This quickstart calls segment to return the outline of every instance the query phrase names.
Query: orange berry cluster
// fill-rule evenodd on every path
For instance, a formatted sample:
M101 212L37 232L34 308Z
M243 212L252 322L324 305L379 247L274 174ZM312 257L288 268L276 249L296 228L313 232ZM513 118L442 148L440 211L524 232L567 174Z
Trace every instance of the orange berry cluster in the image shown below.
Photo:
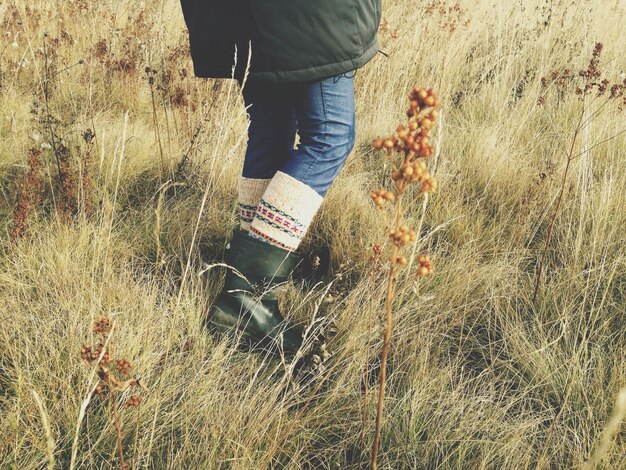
M429 193L434 192L437 188L438 183L437 182L436 178L431 176L428 176L422 180L420 188L420 192Z
M417 237L415 230L410 230L407 225L402 225L397 229L390 229L388 233L390 238L393 242L393 243L399 247L403 246L415 241Z
M395 198L394 194L390 191L389 191L382 188L378 190L371 192L370 195L371 198L374 202L376 206L381 207L388 201L393 201Z
M401 266L405 266L409 263L408 262L406 258L407 257L402 256L398 256L396 259L397 264L398 264Z
M423 87L420 88L416 86L411 91L409 95L410 105L407 115L410 117L414 115L416 110L427 108L437 108L440 104L440 100L432 88L427 89Z
M379 149L385 149L388 153L394 150L398 152L403 152L409 157L409 161L419 157L427 158L433 155L433 148L430 142L430 131L438 117L438 112L436 109L440 104L440 100L432 89L414 87L409 94L409 101L410 105L407 113L409 120L407 127L401 125L397 127L395 135L391 135L385 138L378 138L373 143L374 148Z
M432 270L433 266L430 258L426 255L419 255L418 260L419 266L416 275L418 277L424 277L429 274Z
M396 129L395 134L374 140L373 147L378 150L383 150L387 156L391 156L394 152L402 157L399 165L393 168L391 176L397 190L393 193L383 188L370 193L370 197L376 206L381 208L388 202L398 200L396 206L395 227L388 230L388 237L396 248L391 261L395 266L408 266L408 261L401 253L403 247L416 241L417 233L402 222L401 201L406 187L410 184L418 183L420 187L420 193L427 193L435 191L437 187L437 180L428 173L424 159L432 156L434 152L431 142L430 132L439 116L437 109L440 105L440 100L431 88L414 87L408 95L409 107L407 111L408 125L399 125ZM430 273L432 269L432 264L428 256L422 255L418 258L419 266L416 276L423 277ZM379 264L381 247L376 246L372 258L372 263Z
M397 181L403 179L408 182L420 181L427 175L426 164L422 159L418 161L408 162L404 162L400 168L394 170L391 176L394 181Z
M400 168L398 168L393 171L391 176L394 181L403 181L407 183L420 182L420 192L433 192L437 187L437 182L436 178L428 174L424 160L418 160L416 161L405 161Z
M407 112L409 119L407 126L401 125L397 127L395 135L391 135L385 138L378 138L372 143L375 149L384 149L388 156L393 151L404 154L402 164L392 172L392 178L401 193L407 184L420 183L420 192L424 193L433 192L437 187L437 182L435 178L428 174L424 161L417 159L431 157L434 152L430 137L430 131L438 117L438 112L436 108L440 105L440 100L432 89L414 87L409 94L409 108ZM377 199L379 195L372 193L372 198L377 206L382 206L385 201Z

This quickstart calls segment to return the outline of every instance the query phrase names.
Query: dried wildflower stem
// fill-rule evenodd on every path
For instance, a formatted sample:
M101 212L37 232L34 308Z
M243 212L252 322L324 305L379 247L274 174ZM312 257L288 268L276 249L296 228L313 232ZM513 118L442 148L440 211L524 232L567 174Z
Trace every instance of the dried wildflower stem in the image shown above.
M382 354L379 376L379 393L376 420L374 440L371 457L370 466L372 469L376 469L378 452L382 422L382 418L386 379L386 365L391 336L392 322L393 282L395 271L396 263L392 261L389 271L387 285L386 308L386 318ZM397 256L398 248L394 246L392 253L393 260Z
M544 248L540 259L538 265L532 301L535 302L539 291L543 271L546 261L547 255L554 231L557 219L562 203L565 191L567 180L569 176L572 161L601 144L611 140L623 132L617 133L606 139L604 139L599 143L585 148L577 153L574 152L576 143L580 134L593 121L592 117L597 115L598 111L609 101L607 100L593 112L590 116L585 119L589 106L583 106L581 110L578 122L574 129L568 153L566 155L566 163L562 178L556 205L553 214L551 218Z
M374 440L370 460L370 468L376 469L382 422L382 418L386 381L386 368L392 329L392 308L397 280L395 275L401 267L407 266L408 260L401 254L404 247L417 240L418 233L403 223L404 208L402 203L405 190L410 184L419 183L420 187L419 194L428 193L436 189L437 183L436 179L428 174L426 165L422 159L432 157L434 149L430 142L430 130L439 115L437 111L440 101L432 89L414 87L409 95L409 108L406 113L409 119L408 126L401 125L397 127L395 135L376 139L373 143L374 148L385 151L387 157L393 158L394 154L402 157L399 166L392 165L391 177L395 186L395 194L384 188L371 192L370 196L375 205L379 208L385 222L387 233L393 244L390 257L390 263L387 280L385 309L386 313L381 363L379 374L379 391ZM420 265L415 277L422 277L430 273L432 265L428 256L420 255L418 259ZM390 228L384 209L385 205L393 201L395 207L393 223Z
M119 454L121 465L121 469L124 470L126 469L126 465L124 459L123 449L122 445L121 428L118 411L115 397L115 393L111 392L110 397L113 409L114 420L116 431L117 446ZM112 390L111 382L109 377L109 381L108 381L110 389Z
M50 108L50 102L49 83L51 78L49 75L49 63L48 50L46 40L47 35L44 34L43 44L44 62L44 77L42 87L46 113L46 122L50 136L50 144L53 148L57 167L59 182L62 188L64 185L64 177L59 156L57 149L56 133L52 125L52 116Z
M98 382L94 383L93 381L97 374L99 367L93 367L93 368L89 378L89 385L88 387L89 391L85 397L81 405L76 425L74 439L73 439L69 469L72 470L75 466L76 459L78 448L78 442L80 430L85 414L87 408L98 385ZM102 350L101 350L98 358L96 364L101 362L107 350L107 346L109 343L115 327L115 322L112 322L110 330L105 338Z
M121 428L117 406L116 401L116 395L115 391L117 387L117 383L113 383L113 378L111 373L106 374L106 382L110 391L109 396L113 412L114 419L114 423L116 430L116 446L119 453L121 469L125 470L126 466L124 458L121 433ZM109 358L113 358L113 346L111 341L108 346L108 352Z
M553 234L556 221L562 202L571 163L573 159L572 157L576 141L581 130L581 124L584 114L585 107L583 108L577 125L574 131L569 151L567 155L566 165L564 170L556 206L551 219L541 259L539 261L533 296L533 302L535 302L538 294L539 289L544 265L546 260L547 254Z
M21 179L18 184L19 189L16 200L13 216L14 221L13 226L9 233L10 238L14 240L18 239L24 234L28 224L28 218L40 200L40 193L43 180L42 174L41 151L37 148L32 147L29 152L28 163L29 170Z
M119 453L121 468L123 470L127 468L124 458L122 439L120 413L117 402L118 392L122 393L131 386L146 390L138 378L125 379L129 374L132 367L131 363L125 358L114 359L112 341L109 341L113 330L113 322L106 316L100 315L95 318L93 332L102 337L108 334L106 344L100 343L95 347L89 344L84 344L80 351L81 359L90 364L95 364L100 381L90 393L99 395L107 393L112 408L113 420L116 431L116 448ZM125 401L121 409L125 410L131 407L139 407L141 400L141 396L135 394ZM114 448L112 458L115 452Z
M141 406L141 402L137 407L136 425L135 429L135 433L133 447L133 451L132 455L133 457L132 468L136 468L134 463L137 459L138 438L140 426Z
M367 421L369 398L370 366L370 349L369 345L371 337L367 336L365 347L365 356L362 381L363 385L363 397L362 412L361 429L359 439L359 449L364 450L365 446L365 433L367 425ZM377 287L377 277L382 268L380 257L382 252L382 248L380 244L373 245L373 254L370 259L373 264L369 272L370 280ZM389 226L387 215L379 206L379 212L383 217L385 222L385 226L388 230ZM367 331L373 331L373 319L368 317ZM378 293L378 288L373 291Z
M569 92L570 86L575 85L573 93L581 98L582 105L578 121L574 129L563 175L556 205L550 223L542 255L538 263L532 302L536 301L543 271L556 222L561 206L572 161L579 156L585 154L598 145L614 138L623 132L619 132L600 142L589 147L583 142L584 149L575 155L574 150L578 138L582 131L587 130L589 126L609 101L615 100L619 101L618 110L623 111L626 107L626 78L620 83L613 83L607 78L602 79L603 72L599 66L603 43L596 43L587 68L574 73L568 68L562 70L554 69L551 74L551 83L545 76L541 80L542 86L546 88L546 92L539 97L537 104L541 105L545 103L546 93L553 85L562 92ZM605 95L608 97L593 112L588 113L598 98ZM545 456L547 445L552 434L550 431L541 458ZM587 97L593 92L597 94L588 102ZM576 82L577 76L583 79L581 84ZM560 412L555 419L555 421L560 417Z
M586 113L586 109L583 105L578 122L575 127L566 161L566 165L564 170L556 206L551 219L541 259L539 261L533 296L533 302L535 302L538 294L543 268L546 262L547 254L553 234L556 221L559 213L563 198L566 184L573 157L574 149L578 136L583 128L583 120ZM565 402L568 400L571 389L572 382L571 379L568 383L564 397L559 411L552 422L548 430L548 433L537 462L537 468L542 468L544 464L553 435L565 407Z
M158 72L156 70L152 70L147 66L146 71L150 88L151 99L154 130L155 134L155 138L158 144L160 159L160 178L164 177L163 176L164 165L165 167L163 149L161 140L161 136L158 118L156 102L154 90L154 78Z
M382 425L382 418L386 381L386 367L389 348L391 339L392 323L392 309L394 294L394 282L397 265L396 261L399 253L399 247L394 243L390 258L390 267L388 272L385 307L386 311L385 322L385 327L382 352L381 363L379 374L379 391L375 429L374 441L371 454L370 467L376 470L379 444ZM402 219L402 208L403 188L400 186L396 204L395 221L394 225L395 229L399 229Z
M116 429L117 441L117 446L120 458L121 466L122 470L126 470L122 445L121 432L121 428L119 420L119 416L116 403L115 402L114 394L111 394L110 397L112 402L113 408L114 420Z
M367 421L368 396L369 386L368 387L369 379L369 347L366 347L364 364L363 371L363 382L364 390L362 410L361 423L361 428L359 438L359 449L363 450L365 446L365 433Z

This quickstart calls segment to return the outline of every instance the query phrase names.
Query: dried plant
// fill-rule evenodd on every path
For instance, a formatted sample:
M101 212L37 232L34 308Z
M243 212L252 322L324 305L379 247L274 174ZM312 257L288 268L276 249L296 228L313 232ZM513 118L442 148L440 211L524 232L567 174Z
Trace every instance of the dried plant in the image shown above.
M423 6L424 12L426 16L433 18L437 17L441 29L451 33L460 27L467 27L471 20L468 10L462 7L458 1L452 4L450 4L443 0L431 0Z
M93 151L95 136L93 129L88 129L84 131L82 136L85 143L81 160L81 168L80 166L81 174L80 184L81 197L79 198L82 202L82 209L87 214L91 213L93 209L93 183L92 179Z
M414 87L409 95L408 126L398 125L395 135L377 139L373 143L374 148L382 151L393 168L390 175L394 187L393 191L383 188L374 191L369 195L385 220L388 237L391 244L386 290L386 315L382 356L379 377L379 391L375 433L370 462L371 468L376 469L381 428L386 378L386 366L392 330L392 313L395 287L399 270L409 263L403 253L404 248L417 240L418 234L404 222L404 214L403 199L408 188L415 184L419 185L418 194L433 192L437 186L437 180L427 172L425 160L433 155L433 147L430 141L430 132L438 116L439 99L432 89ZM415 278L422 278L431 272L432 264L428 256L424 254L418 257L419 267L415 274ZM382 249L379 245L374 250L375 259L381 256ZM391 224L388 218L387 207L393 205Z
M379 25L379 29L378 30L379 34L383 37L388 37L392 39L396 39L400 36L397 27L392 30L387 18L383 17Z
M160 132L155 94L155 82L157 77L158 71L149 67L146 67L145 70L147 81L149 85L150 89L152 108L153 123L154 127L155 139L158 143L160 160L161 166L160 172L160 176L163 177L164 165L165 167L164 158L163 147L161 141L161 132Z
M122 442L122 425L120 420L118 404L118 395L130 388L147 390L138 378L129 378L132 367L131 363L125 358L113 359L113 343L110 337L107 343L106 338L112 333L113 325L112 321L106 316L98 316L95 320L93 330L99 341L95 346L84 344L80 351L81 359L97 368L97 373L99 380L94 389L93 394L97 396L106 396L110 399L116 432L116 444L118 451L122 470L127 468L125 463ZM134 407L139 408L142 400L141 396L135 392L121 406L122 411Z
M42 134L47 135L47 142L42 143L42 148L49 150L55 158L57 171L56 179L59 198L56 208L61 220L66 223L79 212L79 194L82 188L83 197L85 197L85 183L89 183L86 165L91 151L91 142L94 137L93 131L89 130L82 135L87 145L87 158L83 160L84 165L82 169L87 179L82 179L78 177L79 172L72 163L72 152L59 130L62 121L54 115L52 108L52 99L54 90L57 85L58 74L72 67L84 63L82 59L67 68L59 71L56 63L57 55L56 48L59 42L59 38L51 38L48 33L44 33L43 47L41 51L44 63L44 76L40 84L40 93L44 105L35 102L32 112L38 117L43 130Z
M620 83L613 83L608 79L603 77L603 72L600 67L600 58L603 47L601 42L596 43L587 68L579 70L576 74L571 68L555 69L551 72L550 77L543 77L540 82L545 91L538 99L538 105L544 105L549 92L553 87L558 93L559 99L574 95L578 97L581 103L578 114L578 119L574 128L565 158L565 166L555 208L551 217L542 255L538 261L532 302L536 300L540 287L543 272L548 252L553 235L556 222L562 203L572 161L596 147L614 138L626 130L622 130L613 135L582 150L576 152L576 145L581 134L601 114L607 104L618 101L617 110L622 112L626 106L626 78Z
M98 358L86 364L77 357L84 341L108 356L107 368L122 382L149 367L162 378L154 395L137 390L114 391L126 467L218 467L226 462L245 462L250 469L285 462L312 468L369 466L384 326L383 306L392 243L383 232L383 217L390 217L399 196L381 163L360 165L369 145L355 145L358 170L336 179L310 245L329 243L329 260L353 261L352 268L327 291L291 289L286 299L297 317L306 316L320 299L322 315L340 315L343 333L315 389L279 385L256 357L247 358L196 333L194 318L203 308L207 285L179 269L199 253L216 254L231 221L233 187L245 140L245 112L232 81L194 79L187 34L178 5L171 2L0 1L0 220L5 222L0 288L3 322L0 337L0 461L11 468L120 468L111 395L99 375ZM625 259L623 236L626 163L619 136L606 145L600 141L624 128L616 97L578 134L574 155L597 142L601 145L572 162L543 269L537 304L527 305L558 196L570 141L585 88L579 69L587 70L596 35L605 43L597 65L607 71L584 99L588 118L612 91L602 80L624 80L619 50L625 2L587 2L584 8L565 0L499 3L497 9L458 1L466 13L448 12L458 0L427 0L419 5L407 0L386 3L379 34L386 52L363 69L358 85L357 119L391 132L401 120L389 105L399 84L427 75L443 100L445 87L455 108L435 121L434 146L444 130L449 154L462 155L462 162L445 161L445 197L416 196L419 185L411 185L403 198L407 224L418 236L404 251L406 266L397 265L379 467L546 468L623 468L625 460L624 404L613 406L623 382ZM109 335L76 335L76 319L104 305L144 324L133 338L114 323ZM414 282L420 253L437 239L436 278ZM384 186L382 210L352 190L365 177ZM64 203L57 165L57 141L66 147L69 205ZM68 348L85 376L85 390L76 389L76 372L65 360ZM535 247L532 285L527 286L528 243ZM167 177L158 181L162 165L155 125L159 126ZM442 236L430 236L453 213L459 215ZM18 213L24 226L15 242L8 240ZM363 416L354 415L353 389L361 393ZM429 172L443 178L435 156L428 163ZM154 101L144 69L154 70ZM212 202L199 211L199 200L206 192ZM69 226L46 223L61 218L62 209ZM91 144L82 136L88 126L95 135ZM360 260L372 256L366 277ZM373 240L359 254L357 240ZM326 257L315 275L326 277ZM22 182L37 182L21 195ZM29 163L30 152L40 153L38 162ZM384 199L389 189L396 200Z
M17 185L17 193L13 216L14 222L10 234L11 239L15 240L23 236L28 224L28 217L39 203L41 199L42 174L41 151L37 148L31 148L29 152L28 163L28 171L19 181Z

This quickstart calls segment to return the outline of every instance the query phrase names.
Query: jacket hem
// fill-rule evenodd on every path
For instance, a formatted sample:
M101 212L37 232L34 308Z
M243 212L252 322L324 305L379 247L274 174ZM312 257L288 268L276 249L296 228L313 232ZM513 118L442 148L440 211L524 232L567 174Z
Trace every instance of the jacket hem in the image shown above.
M376 34L373 39L363 50L358 56L332 63L295 70L279 71L256 72L251 70L248 77L257 80L278 83L303 82L320 80L354 70L363 66L373 58L379 50L379 44ZM244 72L237 68L233 77L232 68L227 69L218 69L194 63L194 75L199 78L228 78L241 79Z
M265 72L261 71L250 71L249 77L258 80L279 83L299 82L320 80L354 70L363 66L375 56L379 49L379 44L376 34L373 39L363 50L358 56L333 63L310 67L301 69L284 71L269 71Z

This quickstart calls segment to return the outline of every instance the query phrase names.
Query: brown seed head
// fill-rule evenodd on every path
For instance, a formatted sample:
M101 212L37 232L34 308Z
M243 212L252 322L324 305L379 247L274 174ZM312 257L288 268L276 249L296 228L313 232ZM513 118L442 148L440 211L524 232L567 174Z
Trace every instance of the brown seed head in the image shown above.
M117 361L117 366L119 371L124 375L128 375L132 366L130 362L125 359L121 359Z
M98 334L106 334L110 332L112 327L112 322L108 317L100 315L96 318L93 331Z
M133 395L123 404L123 409L127 409L131 407L139 407L140 404L142 399L139 395Z

